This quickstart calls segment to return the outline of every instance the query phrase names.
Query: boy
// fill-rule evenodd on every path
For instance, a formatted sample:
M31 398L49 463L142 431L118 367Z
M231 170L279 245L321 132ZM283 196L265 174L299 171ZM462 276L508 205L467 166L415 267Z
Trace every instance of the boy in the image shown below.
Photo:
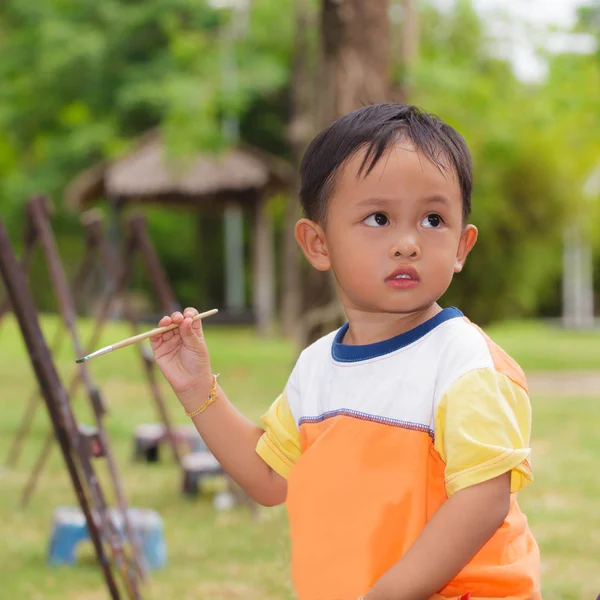
M342 117L315 138L307 150L301 166L301 199L306 216L296 226L296 239L313 268L333 271L348 322L339 330L322 338L301 353L284 391L263 418L264 430L247 421L231 404L216 383L199 321L192 324L195 308L161 319L160 326L178 322L181 327L152 340L157 362L210 449L232 477L259 503L270 506L286 502L290 521L293 579L299 600L421 600L469 595L474 598L539 598L539 551L516 500L516 492L532 480L529 463L530 407L524 375L519 366L455 308L442 309L437 303L477 240L477 229L468 223L472 183L470 153L462 137L448 125L412 106L384 104L369 106Z

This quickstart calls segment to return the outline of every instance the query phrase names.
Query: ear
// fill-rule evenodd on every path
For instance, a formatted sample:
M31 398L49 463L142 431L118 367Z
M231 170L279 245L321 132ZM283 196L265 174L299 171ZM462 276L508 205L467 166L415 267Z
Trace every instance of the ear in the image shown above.
M303 218L296 223L295 230L295 237L305 256L312 266L319 271L326 271L331 268L331 264L326 246L324 232L321 226L315 222L305 218Z
M477 241L478 231L474 225L470 224L465 227L462 233L457 252L454 268L455 273L462 271L465 261L469 253Z

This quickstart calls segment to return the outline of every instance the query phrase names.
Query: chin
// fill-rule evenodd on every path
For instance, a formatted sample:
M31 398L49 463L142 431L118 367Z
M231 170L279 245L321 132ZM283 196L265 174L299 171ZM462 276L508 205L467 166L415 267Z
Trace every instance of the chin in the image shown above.
M353 306L367 312L377 313L400 314L407 314L421 312L430 308L438 299L422 300L409 300L408 298L401 302L397 299L386 302L374 303L366 299L356 299L356 302L352 302Z
M401 306L397 306L385 312L388 312L398 314L410 314L423 312L429 309L436 301L432 301L426 304L422 304L414 305L416 304Z

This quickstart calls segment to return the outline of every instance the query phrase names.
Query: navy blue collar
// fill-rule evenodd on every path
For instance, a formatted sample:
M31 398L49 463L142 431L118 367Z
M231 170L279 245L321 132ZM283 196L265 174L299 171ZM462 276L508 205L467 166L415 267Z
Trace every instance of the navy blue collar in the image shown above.
M332 358L339 362L357 362L385 355L400 349L417 341L438 326L448 320L455 318L463 317L463 313L455 307L450 307L443 310L433 317L413 329L386 340L365 345L348 345L341 342L349 328L349 323L344 324L337 332L332 345Z

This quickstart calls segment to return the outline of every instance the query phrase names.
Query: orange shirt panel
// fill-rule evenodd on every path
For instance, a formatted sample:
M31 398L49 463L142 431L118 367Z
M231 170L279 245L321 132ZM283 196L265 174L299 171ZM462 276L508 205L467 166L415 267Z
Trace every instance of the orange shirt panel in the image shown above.
M527 392L528 390L525 374L519 364L499 346L478 326L465 317L464 320L474 327L480 332L486 343L494 364L495 369L513 381Z
M292 553L292 569L296 591L300 600L354 600L369 589L381 575L400 559L418 536L428 519L426 498L427 482L434 479L443 483L443 463L436 464L428 459L432 447L430 435L422 431L390 426L375 422L346 416L336 416L318 423L304 423L300 428L303 454L289 475L287 505L290 518L291 537L294 541ZM439 471L434 478L427 471L433 467Z
M302 455L289 475L287 507L290 519L290 532L294 543L292 553L292 573L299 600L354 600L364 593L406 553L431 517L447 499L444 481L444 463L434 448L432 439L427 432L341 415L314 422L305 422L300 427ZM470 592L472 600L479 598L510 598L526 600L539 598L539 551L513 494L509 514L504 524L458 576L436 598L452 598Z

